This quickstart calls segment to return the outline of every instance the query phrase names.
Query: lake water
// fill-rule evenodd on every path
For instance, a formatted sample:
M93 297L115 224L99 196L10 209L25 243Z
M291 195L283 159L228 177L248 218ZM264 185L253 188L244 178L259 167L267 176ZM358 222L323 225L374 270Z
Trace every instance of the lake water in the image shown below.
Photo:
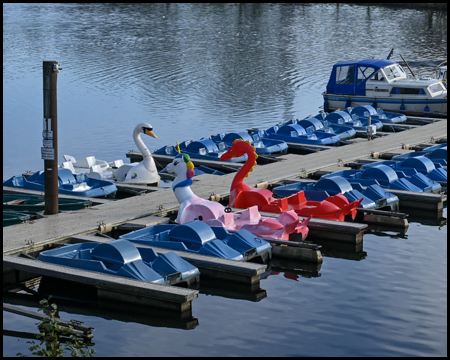
M412 9L394 9L386 7L336 4L3 4L3 180L30 170L44 169L41 154L43 122L42 62L48 60L57 60L63 69L58 75L58 163L66 153L77 158L93 155L104 160L126 159L125 154L136 147L132 138L133 126L142 121L150 122L159 139L144 139L150 150L215 133L268 127L282 121L317 113L323 103L322 95L333 65L336 61L369 58L386 58L391 48L395 48L393 60L401 61L400 53L415 71L430 76L435 66L447 59L447 13ZM143 308L140 316L126 318L122 312L104 312L83 306L67 308L59 313L63 319L75 319L95 328L94 348L99 356L447 356L447 207L441 220L435 222L412 218L406 235L390 231L365 233L362 251L368 254L357 262L355 254L344 253L325 256L322 266L315 269L303 264L274 264L273 272L261 281L261 290L237 295L204 288L193 303L192 319L199 324L190 330L179 329L180 320L160 322L161 316ZM36 332L35 320L3 312L3 327L8 330ZM13 356L28 349L27 339L3 335L3 356ZM267 296L259 301L251 301L251 297L265 292Z

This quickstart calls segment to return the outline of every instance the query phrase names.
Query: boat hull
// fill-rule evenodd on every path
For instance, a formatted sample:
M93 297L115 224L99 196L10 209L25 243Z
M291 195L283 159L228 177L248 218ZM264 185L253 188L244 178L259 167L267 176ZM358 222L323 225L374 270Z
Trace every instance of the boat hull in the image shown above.
M7 211L3 211L3 227L18 224L30 219L30 215L15 212Z
M41 195L33 195L11 194L3 194L3 210L21 211L38 212L45 210L45 196ZM78 210L92 205L92 201L88 200L72 199L62 198L58 198L58 206L59 210Z
M114 197L117 191L117 188L115 184L109 181L96 179L88 177L83 174L77 175L73 174L70 170L61 167L58 171L58 178L59 182L58 189L58 194L86 197ZM2 184L5 186L15 187L45 192L45 171L38 171L29 177L21 176L13 176Z
M447 117L447 98L427 99L406 99L391 97L371 97L351 95L345 95L331 94L323 93L324 103L324 111L329 112L340 109L344 109L348 107L356 107L362 105L371 105L380 108L385 111L405 114L411 116L426 116L445 118Z

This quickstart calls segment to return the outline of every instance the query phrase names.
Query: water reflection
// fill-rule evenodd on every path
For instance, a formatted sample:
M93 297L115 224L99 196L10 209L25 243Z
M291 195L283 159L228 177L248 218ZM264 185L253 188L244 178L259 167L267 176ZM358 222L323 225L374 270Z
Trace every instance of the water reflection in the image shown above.
M323 257L331 257L344 259L360 261L366 258L367 254L363 249L363 241L357 242L344 242L331 240L319 239L314 239L315 243L322 245L321 251ZM323 260L326 261L326 259Z
M272 258L269 265L266 273L261 276L261 280L265 280L270 276L282 275L286 278L297 282L300 277L309 278L321 277L320 270L322 264L318 264L304 261L298 261L290 259L276 258Z
M266 298L267 294L266 290L260 288L259 282L256 284L245 284L233 282L229 282L222 280L218 281L214 279L208 278L201 278L200 285L198 289L200 293L213 296L218 296L233 299L245 300L254 302L258 302Z
M431 211L409 210L408 211L409 216L408 219L409 222L415 222L419 223L423 225L437 226L442 227L447 224L447 219L444 215L444 209L435 212Z
M128 306L115 302L102 300L96 303L78 300L71 298L63 298L55 297L54 300L58 307L58 311L78 315L102 318L106 320L114 320L129 323L133 323L159 327L163 327L190 330L195 329L199 324L198 319L193 317L191 310L180 313L178 312L172 312L162 309L156 309L149 307L138 307ZM3 296L4 302L16 306L24 306L36 309L40 307L39 301L46 296L37 294L33 295L29 294L5 292Z

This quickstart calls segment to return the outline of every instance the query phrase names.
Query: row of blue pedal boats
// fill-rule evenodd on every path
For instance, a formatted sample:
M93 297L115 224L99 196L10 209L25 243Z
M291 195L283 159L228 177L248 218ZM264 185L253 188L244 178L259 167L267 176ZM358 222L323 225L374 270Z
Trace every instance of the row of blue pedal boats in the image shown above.
M404 123L407 119L405 115L397 113L387 113L380 109L376 109L369 105L364 105L353 108L349 107L341 111L337 110L330 113L322 112L314 116L309 116L302 120L295 119L263 129L258 129L251 133L245 132L234 132L218 134L210 137L197 140L186 140L178 144L181 152L188 154L191 158L218 161L221 155L228 150L236 139L248 141L254 146L257 154L272 156L285 154L288 150L288 143L311 145L337 145L342 141L355 137L357 130L365 131L369 125L369 116L371 124L379 131L385 124ZM154 154L175 156L179 153L176 145L167 145L153 151ZM247 157L243 156L227 160L233 162L245 162Z
M250 134L246 132L233 132L221 134L198 140L186 140L175 146L164 146L154 151L154 154L176 156L179 150L194 159L199 159L219 161L221 155L229 149L235 140L239 139L250 142L254 147L258 155L281 155L288 152L288 142L304 144L321 145L330 145L337 144L341 141L355 136L355 130L364 129L370 115L373 119L372 121L379 129L383 122L406 121L406 116L399 114L391 114L387 115L380 109L379 110L367 105L353 108L348 108L343 111L335 111L329 114L320 113L313 117L308 117L302 120L292 120L280 125L273 126L265 130L259 129ZM68 169L58 169L59 193L66 195L74 194L86 197L114 197L117 191L114 181L107 179L90 176L86 172L75 173ZM39 191L45 191L45 172L41 170L28 177L21 175L14 176L4 182L4 186L15 187ZM243 162L247 161L247 155L227 160L233 162ZM200 169L195 171L200 173Z
M329 196L341 193L351 201L364 198L359 207L365 209L383 209L398 210L399 198L388 190L398 190L418 192L440 193L447 182L447 144L440 144L431 147L424 151L395 156L390 161L379 161L362 165L360 169L338 171L323 175L318 181L301 181L276 187L272 190L275 195L285 197L300 191L305 191L305 197L319 201Z
M52 249L41 252L38 257L39 261L107 274L165 285L198 282L200 274L199 269L175 253L173 250L194 254L203 255L238 261L246 261L258 256L271 259L271 244L243 229L233 233L228 232L224 227L209 226L204 221L196 220L183 224L175 224L157 225L134 231L106 243L88 243L68 244ZM154 247L166 249L170 251L157 253Z

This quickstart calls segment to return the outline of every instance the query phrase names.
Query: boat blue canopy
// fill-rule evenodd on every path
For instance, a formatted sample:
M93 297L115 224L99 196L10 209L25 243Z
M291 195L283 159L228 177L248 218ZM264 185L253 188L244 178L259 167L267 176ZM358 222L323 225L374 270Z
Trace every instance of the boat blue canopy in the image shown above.
M381 68L391 65L396 64L395 62L390 60L368 59L356 61L343 61L336 63L333 67L328 84L327 83L326 92L330 94L365 95L365 89L366 81Z

